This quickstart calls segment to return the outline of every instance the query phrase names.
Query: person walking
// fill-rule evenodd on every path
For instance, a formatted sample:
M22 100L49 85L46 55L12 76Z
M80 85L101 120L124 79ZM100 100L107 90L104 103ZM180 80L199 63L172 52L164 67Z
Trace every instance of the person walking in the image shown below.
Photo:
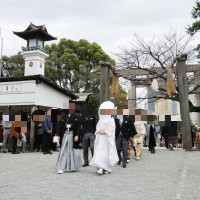
M95 135L94 150L94 155L90 164L91 165L98 168L97 174L101 175L105 172L109 172L110 173L112 172L111 167L115 165L119 160L116 148L115 139L115 122L113 118L111 116L111 109L114 109L114 105L113 103L109 101L105 101L100 105L99 110L99 120L97 124ZM105 111L105 114L101 114L103 113L100 111Z
M133 149L134 150L134 154L136 155L135 151L135 147L133 145L133 137L131 137L128 141L128 152L127 159L127 163L129 163L131 158L131 150ZM135 116L133 115L129 115L128 117L131 122L131 124L134 136L135 135L137 135L137 131L136 130L134 122L135 124Z
M36 146L37 152L43 151L43 132L44 134L43 129L42 122L35 122L35 126L36 136Z
M166 124L167 128L167 132L168 144L170 150L172 151L174 150L174 146L178 143L178 139L177 126L177 122L175 121L167 121Z
M51 133L52 135L52 130L51 115L51 110L49 109L46 114L45 116L45 120L42 125L43 129L43 154L52 154L51 150L50 149L52 136Z
M96 130L96 117L93 115L89 115L89 113L87 113L87 109L82 108L82 112L81 113L82 115L80 119L81 126L82 138L83 152L83 156L84 162L83 167L89 166L88 153L88 149L90 146L90 150L93 158L94 152L94 138L95 140L94 134Z
M169 148L168 145L168 138L167 131L168 129L166 125L162 126L161 136L164 138L165 147L168 149Z
M69 109L69 114L64 114L61 119L61 126L59 129L58 135L60 138L61 134L63 136L62 143L56 166L57 172L58 174L62 174L66 171L67 172L78 171L82 166L82 162L80 153L79 148L79 141L80 135L81 133L79 132L80 122L79 118L76 113L73 112L71 115L72 110L71 112Z
M136 160L139 161L141 157L142 153L143 141L144 136L145 138L146 132L145 126L143 121L136 121L135 124L136 129L137 133L133 138L133 145L135 148Z
M151 153L155 153L155 151L156 143L158 142L158 138L156 132L155 133L155 128L154 124L148 125L149 124L145 124L147 136L146 134L146 139L145 143L146 141L146 146L148 146L149 150Z
M128 153L128 141L134 136L132 135L136 135L136 133L133 133L132 125L130 120L127 115L124 115L122 119L115 119L116 127L116 143L117 151L119 159L118 163L116 164L120 165L122 161L122 167L125 168L126 168L127 159ZM123 159L121 156L121 150L123 153Z
M19 137L21 130L20 132L21 127L17 127L16 124L16 122L14 122L13 124L12 122L10 133L10 138L12 138L13 142L12 154L18 154L21 153L17 151L17 141Z
M7 149L9 137L11 128L12 122L8 121L4 121L4 119L2 124L3 126L3 153L5 153L7 152L6 148Z
M196 132L195 137L194 144L196 149L200 149L200 127L198 127Z

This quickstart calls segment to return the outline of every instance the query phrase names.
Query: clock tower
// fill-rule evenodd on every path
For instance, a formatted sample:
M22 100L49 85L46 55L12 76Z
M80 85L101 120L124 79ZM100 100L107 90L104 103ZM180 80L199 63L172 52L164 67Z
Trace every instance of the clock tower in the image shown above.
M40 26L37 26L31 23L27 28L27 29L22 32L12 32L16 35L26 40L27 41L27 45L26 47L22 47L22 56L24 57L25 61L25 67L24 76L34 75L38 75L39 74L44 76L45 64L45 60L49 55L48 51L44 49L44 42L47 41L56 40L57 38L52 36L48 33L46 28L44 25Z

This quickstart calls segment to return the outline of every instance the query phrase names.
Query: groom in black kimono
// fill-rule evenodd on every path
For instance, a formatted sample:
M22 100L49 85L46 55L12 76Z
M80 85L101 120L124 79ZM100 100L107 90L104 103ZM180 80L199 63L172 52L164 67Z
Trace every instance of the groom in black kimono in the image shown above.
M73 148L77 149L79 148L80 134L81 136L79 128L80 126L80 117L77 113L73 112L76 110L68 109L64 109L62 110L63 114L59 123L58 129L58 133L56 135L60 137L60 148L62 145L62 140L65 132L68 128L67 129L66 124L73 124L71 128L68 130L73 130L73 134L75 138L76 136L78 139L76 142L74 139L73 144Z

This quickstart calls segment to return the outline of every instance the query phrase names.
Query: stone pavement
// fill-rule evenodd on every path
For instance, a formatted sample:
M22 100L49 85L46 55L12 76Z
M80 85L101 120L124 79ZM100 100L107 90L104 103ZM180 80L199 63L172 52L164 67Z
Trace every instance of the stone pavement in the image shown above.
M80 172L67 173L60 175L56 173L55 165L58 157L58 151L51 155L44 155L41 153L22 153L18 155L13 155L9 153L4 154L0 152L0 200L68 200L156 200L191 200L200 199L200 187L199 183L200 177L200 151L185 152L183 149L177 149L173 152L163 148L156 149L156 154L152 154L146 149L143 150L142 160L138 161L132 158L130 162L125 169L120 166L114 166L112 174L105 174L101 176L97 175L96 169L90 166L85 168L81 168Z

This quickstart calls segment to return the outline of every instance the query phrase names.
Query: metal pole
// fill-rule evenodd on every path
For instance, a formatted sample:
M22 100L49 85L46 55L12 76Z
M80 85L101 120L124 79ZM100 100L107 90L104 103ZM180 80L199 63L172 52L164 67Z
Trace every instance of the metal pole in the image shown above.
M191 128L189 110L188 91L187 85L186 70L186 65L187 55L184 54L177 57L177 70L178 80L179 98L180 106L182 123L182 127L183 145L183 149L191 150L192 148L192 147Z
M1 46L0 44L1 48L1 52L0 63L0 77L1 79L1 75L2 63L2 54L3 46L2 48L3 44L3 37L1 41L1 27L0 29L0 38Z

